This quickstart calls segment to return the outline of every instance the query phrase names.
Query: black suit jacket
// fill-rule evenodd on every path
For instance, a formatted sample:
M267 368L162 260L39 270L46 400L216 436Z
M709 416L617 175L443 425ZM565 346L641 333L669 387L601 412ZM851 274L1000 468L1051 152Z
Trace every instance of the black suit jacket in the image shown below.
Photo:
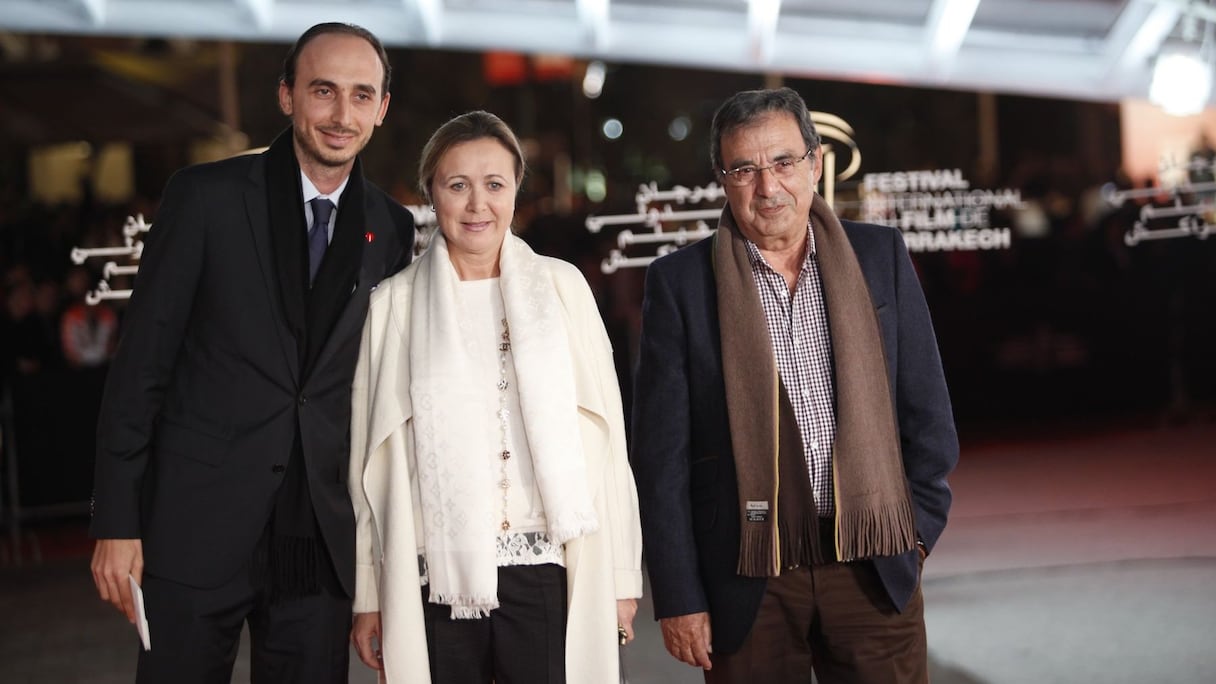
M631 460L638 486L644 542L656 613L659 618L709 611L715 652L731 653L741 646L754 621L766 580L736 575L740 533L736 472L729 430L722 367L719 328L733 322L720 320L712 261L712 240L707 239L652 262L646 277L640 356L635 381ZM844 229L858 257L878 315L896 407L902 453L920 538L930 550L944 528L951 497L945 478L957 462L958 448L951 408L929 312L903 240L896 229L844 221ZM898 556L872 559L896 609L903 609L920 580L917 551Z
M99 419L92 534L94 538L142 538L146 571L190 586L215 587L230 579L249 560L269 518L284 471L298 439L317 522L344 589L353 593L354 518L346 484L352 380L369 293L380 280L408 264L415 234L410 212L362 178L356 164L339 209L339 223L353 184L361 184L366 232L336 251L337 232L316 282L340 289L329 334L309 345L301 343L303 299L284 304L307 286L282 287L279 274L284 261L271 234L266 154L245 156L183 169L170 180L146 243L117 354L110 370ZM299 211L301 246L306 227ZM359 263L330 263L337 258Z

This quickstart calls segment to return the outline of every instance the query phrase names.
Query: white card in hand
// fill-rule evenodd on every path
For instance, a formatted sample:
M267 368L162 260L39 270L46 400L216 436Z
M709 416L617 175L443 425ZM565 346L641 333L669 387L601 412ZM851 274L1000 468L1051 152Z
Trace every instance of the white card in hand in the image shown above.
M136 625L144 650L146 651L150 650L150 636L148 623L145 610L143 593L141 588L132 575L129 575L129 581L135 608L136 616Z

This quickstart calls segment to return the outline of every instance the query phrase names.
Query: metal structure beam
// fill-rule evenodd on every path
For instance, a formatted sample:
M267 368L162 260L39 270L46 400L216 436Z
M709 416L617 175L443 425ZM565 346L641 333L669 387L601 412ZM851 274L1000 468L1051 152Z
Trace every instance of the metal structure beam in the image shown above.
M793 4L779 0L692 2L681 0L517 0L508 3L486 0L48 0L3 0L0 33L47 33L290 42L312 23L343 20L370 28L389 46L563 54L609 62L635 62L799 76L1114 101L1147 95L1152 60L1181 16L1216 17L1216 5L1186 0L1129 0L1119 6L1087 0L1027 3L1027 17L999 4L1010 0L933 0L919 19L895 0L857 0L855 13L845 10L851 3L835 3L832 14L817 14L818 3ZM979 16L1000 18L976 25Z

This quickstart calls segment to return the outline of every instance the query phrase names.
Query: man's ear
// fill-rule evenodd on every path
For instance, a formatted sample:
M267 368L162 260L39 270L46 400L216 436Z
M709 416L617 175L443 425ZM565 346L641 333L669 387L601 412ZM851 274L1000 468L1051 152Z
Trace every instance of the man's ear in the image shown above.
M378 114L375 122L375 126L380 126L382 124L387 112L388 107L391 94L386 92L380 105Z
M817 188L822 178L823 170L823 146L821 143L816 149L812 157L814 165L814 169L812 179L812 186Z
M284 115L291 116L293 112L293 106L291 90L284 80L279 82L278 96L279 106Z

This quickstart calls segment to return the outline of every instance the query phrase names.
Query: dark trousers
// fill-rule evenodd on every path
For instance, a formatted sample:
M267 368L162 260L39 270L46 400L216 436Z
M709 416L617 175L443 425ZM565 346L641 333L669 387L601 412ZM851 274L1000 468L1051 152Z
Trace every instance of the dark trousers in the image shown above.
M251 639L251 681L255 684L304 683L326 684L348 681L349 666L349 639L352 617L352 601L343 593L331 568L324 568L320 575L323 588L321 594L272 602L252 571L252 562L228 583L213 589L198 589L145 573L142 581L152 650L139 652L137 684L230 684L243 624L248 621Z
M760 682L810 683L812 669L818 681L824 684L928 684L927 647L923 615L923 600L919 586L904 612L895 611L871 562L862 561L795 568L769 580L756 621L740 650L732 654L711 654L712 669L704 673L707 684L756 684Z
M564 567L552 564L526 566L507 566L498 568L498 594L500 606L486 618L452 620L450 606L430 603L428 586L422 588L425 624L432 681L436 684L565 684L566 574Z

